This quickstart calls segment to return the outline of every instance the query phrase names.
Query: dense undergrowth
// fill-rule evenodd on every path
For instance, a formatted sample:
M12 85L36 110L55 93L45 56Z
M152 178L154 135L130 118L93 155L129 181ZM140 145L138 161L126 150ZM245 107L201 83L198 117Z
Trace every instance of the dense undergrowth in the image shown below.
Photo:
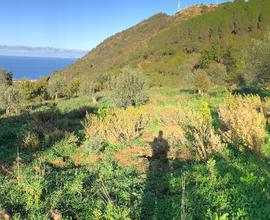
M225 89L214 90L202 97L190 92L181 92L171 89L153 90L149 90L149 100L146 105L139 107L130 107L123 109L108 107L110 100L103 98L96 104L91 104L88 98L61 99L56 105L50 102L35 107L29 114L5 117L3 114L0 119L1 126L0 133L0 210L5 210L15 219L47 219L61 215L63 219L266 219L270 218L270 164L269 157L270 149L269 120L267 123L267 111L269 111L269 99L262 100L256 96L243 97L230 95Z

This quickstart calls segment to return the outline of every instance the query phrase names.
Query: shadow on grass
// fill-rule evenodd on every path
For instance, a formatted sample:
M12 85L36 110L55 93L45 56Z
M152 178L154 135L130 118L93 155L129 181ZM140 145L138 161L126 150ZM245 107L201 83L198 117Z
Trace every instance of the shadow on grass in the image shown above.
M141 212L140 219L172 219L175 217L180 216L178 204L181 198L181 193L175 192L171 189L170 182L170 177L178 170L181 165L181 161L169 160L168 156L168 152L170 148L167 140L163 138L163 133L164 132L160 131L158 137L154 138L153 142L149 143L152 149L152 157L148 157L149 163L149 168L147 172L147 176L142 199Z
M270 97L270 91L266 89L254 86L243 86L238 88L237 88L234 90L232 92L233 95L244 95L242 96L251 95L256 95L263 99L268 98Z
M222 216L227 213L229 219L269 219L270 215L269 194L270 196L269 177L269 159L261 156L249 150L242 152L234 149L230 160L217 156L213 157L215 163L198 169L198 165L193 167L193 175L196 175L196 181L189 185L189 215L194 219L216 218L215 215Z
M20 154L27 159L36 151L42 151L47 146L43 143L47 141L51 146L60 139L51 137L50 135L54 135L60 138L64 136L66 132L73 132L79 134L83 127L82 122L87 112L92 113L96 112L96 107L82 107L67 113L60 112L58 108L54 106L50 106L47 110L41 112L25 113L20 115L0 118L0 163L5 164L11 164L15 159L17 155L17 152L21 145L20 139L22 134L28 131L33 132L38 135L42 147L39 146L39 148L35 150L28 150L20 149ZM46 107L49 106L45 103Z

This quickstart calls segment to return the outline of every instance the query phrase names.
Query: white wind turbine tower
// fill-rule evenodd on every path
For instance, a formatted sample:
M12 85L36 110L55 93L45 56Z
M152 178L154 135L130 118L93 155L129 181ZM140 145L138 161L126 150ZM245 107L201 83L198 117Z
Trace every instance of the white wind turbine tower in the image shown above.
M180 0L178 0L177 5L177 10L178 12L182 9L181 8Z

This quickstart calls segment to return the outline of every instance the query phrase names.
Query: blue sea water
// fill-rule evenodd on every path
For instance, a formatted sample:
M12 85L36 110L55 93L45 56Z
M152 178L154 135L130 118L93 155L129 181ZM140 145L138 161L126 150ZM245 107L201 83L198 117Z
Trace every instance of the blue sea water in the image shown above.
M41 76L47 76L56 71L58 71L72 64L76 61L76 59L68 58L56 58L34 57L30 57L8 56L0 56L0 68L4 69L9 72L13 72L13 78L16 79L29 79L33 80L37 79Z

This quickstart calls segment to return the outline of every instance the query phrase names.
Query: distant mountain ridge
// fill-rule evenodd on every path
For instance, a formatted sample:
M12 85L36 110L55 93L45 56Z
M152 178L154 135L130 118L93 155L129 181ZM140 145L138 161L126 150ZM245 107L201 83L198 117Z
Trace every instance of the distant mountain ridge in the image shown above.
M70 58L79 58L85 55L89 51L83 50L69 49L65 49L49 47L40 47L20 46L0 45L0 55L9 56L19 56L40 57L49 57Z

